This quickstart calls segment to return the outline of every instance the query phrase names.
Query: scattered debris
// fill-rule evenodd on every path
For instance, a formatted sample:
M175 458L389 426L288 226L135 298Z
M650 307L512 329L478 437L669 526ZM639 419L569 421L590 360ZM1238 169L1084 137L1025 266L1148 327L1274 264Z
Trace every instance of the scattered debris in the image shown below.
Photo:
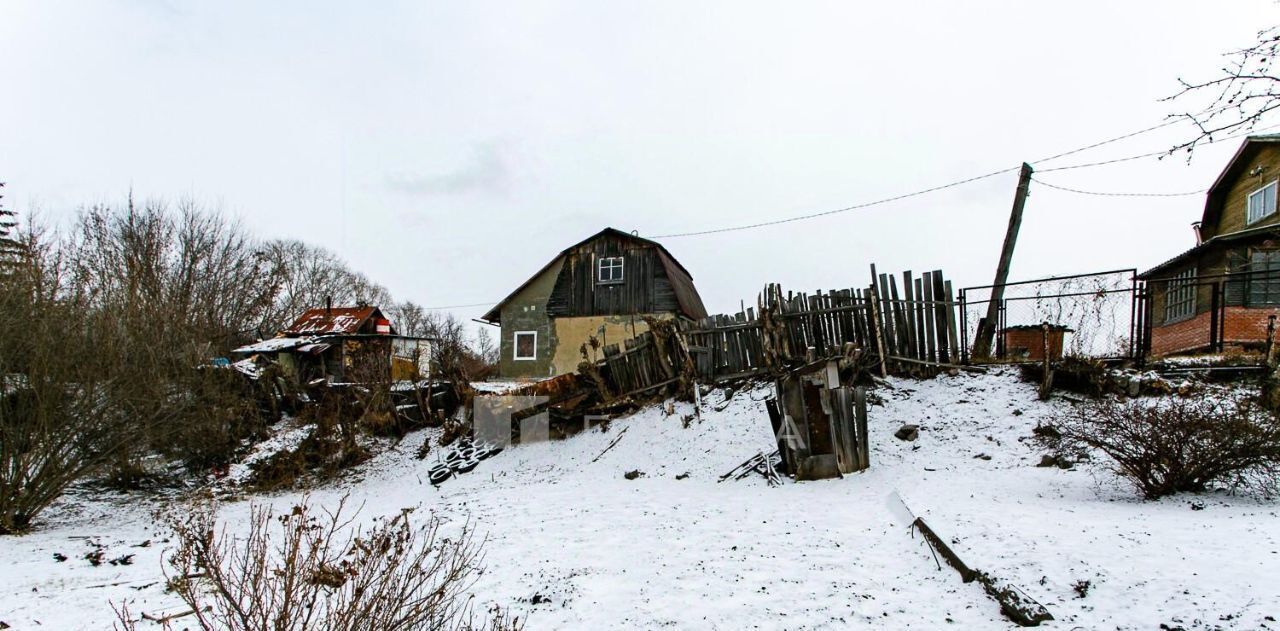
M1071 460L1061 455L1054 455L1046 454L1041 457L1041 461L1035 466L1044 468L1053 467L1057 467L1061 469L1069 469L1073 467L1075 463Z
M475 444L469 437L458 440L458 446L450 452L428 470L428 476L431 485L439 485L453 476L469 472L475 469L481 461L489 458L503 451L503 447L486 443Z
M89 545L95 548L82 557L89 562L91 566L100 566L103 561L105 553L105 546L93 542L89 542Z
M894 434L895 438L908 442L917 440L919 436L919 426L914 424L904 424Z
M67 561L68 557L60 553L56 552L53 554L53 558L59 563Z
M1062 437L1060 432L1054 425L1046 425L1039 424L1031 431L1036 436L1051 439L1056 439Z
M788 372L775 382L776 398L765 401L773 431L777 439L783 470L798 481L834 478L868 468L870 452L867 427L866 388L843 385L841 355L811 362Z
M196 610L188 610L170 614L150 614L143 612L140 616L144 619L158 624L167 626L167 623L178 618L194 614Z
M1072 587L1076 593L1078 598L1082 599L1086 597L1091 587L1091 581L1083 579L1075 582Z
M991 576L979 570L969 568L940 536L936 534L922 518L915 516L896 492L890 495L887 501L892 512L899 514L902 519L911 519L910 526L912 534L918 531L934 553L940 556L954 569L958 572L965 583L976 581L983 585L984 591L996 601L1005 615L1020 626L1039 626L1040 623L1054 619L1045 607L1014 585Z
M596 462L608 452L615 447L629 428L631 427L629 426L623 428L608 446L594 458L592 459L592 463Z
M782 462L782 456L777 450L767 455L761 452L739 465L732 470L719 477L718 482L722 482L731 477L736 480L741 480L754 472L763 475L772 487L782 482L778 470Z

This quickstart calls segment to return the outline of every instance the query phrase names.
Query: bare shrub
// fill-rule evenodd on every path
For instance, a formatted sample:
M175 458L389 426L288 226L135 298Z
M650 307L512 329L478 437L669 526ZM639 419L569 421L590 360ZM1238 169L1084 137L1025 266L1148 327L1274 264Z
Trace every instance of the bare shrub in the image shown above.
M264 506L253 506L246 535L238 536L216 526L216 508L207 502L196 505L187 516L171 521L176 547L167 560L173 571L166 571L169 587L186 603L198 628L236 631L332 629L355 630L441 629L518 629L523 625L499 611L489 612L484 621L475 623L470 590L481 568L482 552L469 524L458 535L445 535L436 516L413 524L411 509L364 527L354 526L355 512L348 511L345 497L332 512L316 508L305 497L287 513L276 514ZM116 606L118 623L126 629L136 628L124 602Z
M1215 484L1269 491L1280 471L1280 423L1276 416L1250 401L1233 402L1210 397L1170 397L1153 400L1143 399L1120 400L1107 398L1087 402L1059 415L1054 424L1060 436L1044 439L1063 450L1094 448L1111 457L1116 473L1135 484L1145 498L1153 499L1181 492L1201 492Z
M109 362L92 351L97 341L83 307L84 293L66 290L65 262L36 229L21 234L23 254L12 261L0 283L0 535L27 530L35 516L60 496L76 480L110 462L128 441L128 425L108 408L105 393L117 386L118 380L107 371Z
M256 491L272 491L294 487L309 476L312 481L329 477L340 471L367 461L373 455L359 440L358 411L343 392L326 389L317 394L316 404L305 409L299 419L313 426L313 430L294 448L281 450L250 465L251 474L247 482L249 488Z

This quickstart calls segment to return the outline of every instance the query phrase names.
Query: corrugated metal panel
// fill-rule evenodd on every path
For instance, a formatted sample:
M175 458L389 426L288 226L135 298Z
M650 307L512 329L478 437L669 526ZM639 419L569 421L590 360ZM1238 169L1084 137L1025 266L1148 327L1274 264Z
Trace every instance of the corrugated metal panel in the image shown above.
M365 306L363 307L341 307L312 309L305 312L282 332L287 335L304 335L349 334L359 333L367 321L372 317L384 318L377 307Z
M235 354L247 354L277 352L294 348L309 343L312 339L304 337L302 338L294 337L278 337L265 340L237 348L231 352Z

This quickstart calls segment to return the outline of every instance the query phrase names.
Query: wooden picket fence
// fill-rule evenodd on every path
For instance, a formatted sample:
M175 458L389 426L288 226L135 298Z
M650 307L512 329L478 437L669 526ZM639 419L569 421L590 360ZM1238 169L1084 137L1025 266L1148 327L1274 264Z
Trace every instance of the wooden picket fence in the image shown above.
M952 285L938 270L914 278L909 271L902 274L902 293L895 276L877 273L872 265L872 282L868 287L806 293L784 293L780 285L768 284L757 298L757 304L732 315L717 315L695 322L681 321L626 341L624 347L608 346L598 366L615 394L626 395L656 389L689 377L704 382L723 382L747 377L777 375L795 366L819 358L857 352L884 366L884 373L916 374L939 370L959 361L958 303L954 299Z

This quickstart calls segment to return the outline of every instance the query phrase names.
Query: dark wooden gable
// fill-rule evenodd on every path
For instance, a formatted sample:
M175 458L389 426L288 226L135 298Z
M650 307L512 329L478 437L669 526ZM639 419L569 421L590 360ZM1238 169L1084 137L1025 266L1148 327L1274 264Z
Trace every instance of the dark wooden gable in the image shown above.
M552 316L591 316L681 312L681 306L657 247L649 241L635 238L617 231L606 231L563 252L564 263L547 304L547 313ZM598 281L598 261L608 257L623 257L623 281L614 283L602 283Z

